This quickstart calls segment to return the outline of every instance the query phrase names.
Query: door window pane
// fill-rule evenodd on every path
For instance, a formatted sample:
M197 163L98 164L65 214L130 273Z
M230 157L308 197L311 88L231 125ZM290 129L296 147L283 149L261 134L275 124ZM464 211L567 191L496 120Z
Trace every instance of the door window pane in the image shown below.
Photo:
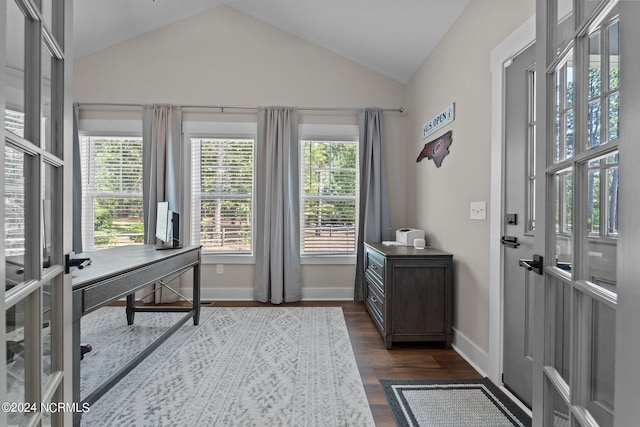
M619 23L616 22L607 28L608 34L608 46L609 52L608 61L609 83L609 90L617 90L619 87Z
M556 265L570 272L573 261L573 255L572 251L573 239L573 174L572 169L567 169L556 174L554 178L555 200L556 207L555 212L555 254Z
M25 403L25 334L26 320L25 313L26 305L25 300L22 300L6 311L6 361L7 401L11 403ZM8 425L19 425L25 417L26 413L22 413L17 412L7 412L7 417Z
M601 60L600 55L601 39L600 32L597 32L589 38L589 67L587 84L588 82L588 93L589 99L597 98L600 94L601 88Z
M611 141L617 140L619 136L619 33L618 22L614 22L591 35L588 40L589 63L587 83L589 100L587 112L587 136L586 147L590 149Z
M559 0L555 3L556 7L556 15L557 19L555 24L554 33L554 45L556 49L556 53L562 51L571 41L574 30L573 7L573 0Z
M53 371L52 366L52 338L51 334L53 317L52 314L51 295L52 287L51 283L46 283L41 289L42 313L42 371L43 369L42 382L43 386L45 385Z
M587 257L588 275L586 279L601 286L609 288L615 286L616 276L617 250L616 239L618 231L618 152L588 162L587 186L588 190L587 196L588 210L587 226L588 236L588 252Z
M52 214L53 202L63 195L58 193L62 190L55 185L56 181L56 168L50 165L44 164L42 171L42 181L41 185L42 193L42 215L41 228L43 269L50 268L52 259L56 256L52 253L54 232L56 228L52 222L53 217Z
M611 141L618 139L619 135L619 94L617 93L608 98L607 105L608 103L608 140Z
M41 6L41 13L43 20L44 24L51 30L52 30L52 21L53 11L52 0L40 0Z
M24 137L24 121L25 101L24 97L25 41L25 17L14 1L11 0L7 2L7 11L6 34L7 38L6 53L6 86L5 95L6 99L5 124L5 128L9 131L21 137Z
M569 59L565 64L556 71L555 76L555 143L555 156L554 160L556 163L575 156L574 142L575 130L574 97L574 69L572 59Z
M5 194L4 198L5 210L4 233L5 231L5 255L8 263L13 259L19 260L19 264L23 266L23 259L25 251L25 183L24 176L25 154L9 146L5 146ZM22 277L14 276L7 271L7 280L17 280L18 283L23 281Z
M51 81L53 61L51 55L44 44L42 47L42 71L41 88L42 92L41 105L41 117L40 121L41 129L41 146L51 153L52 150L52 118L51 114L52 98L52 92Z

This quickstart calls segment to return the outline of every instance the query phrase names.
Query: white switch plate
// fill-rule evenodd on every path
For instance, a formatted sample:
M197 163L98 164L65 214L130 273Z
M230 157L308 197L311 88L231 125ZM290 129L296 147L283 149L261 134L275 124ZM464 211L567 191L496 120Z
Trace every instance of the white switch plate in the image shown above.
M216 264L216 274L220 275L224 273L224 269L223 264Z
M470 205L470 219L475 220L486 220L486 204L485 200L480 202L471 202Z

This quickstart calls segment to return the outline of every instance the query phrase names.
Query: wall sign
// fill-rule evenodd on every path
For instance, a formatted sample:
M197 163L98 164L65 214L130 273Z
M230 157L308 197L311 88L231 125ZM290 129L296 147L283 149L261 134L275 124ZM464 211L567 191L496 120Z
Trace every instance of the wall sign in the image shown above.
M454 121L454 110L455 102L447 107L442 111L435 116L430 120L424 124L423 129L423 139L435 132L446 125Z
M448 131L447 133L426 144L417 158L416 162L420 162L425 157L435 162L436 167L440 167L444 158L449 154L449 148L452 142L452 131Z

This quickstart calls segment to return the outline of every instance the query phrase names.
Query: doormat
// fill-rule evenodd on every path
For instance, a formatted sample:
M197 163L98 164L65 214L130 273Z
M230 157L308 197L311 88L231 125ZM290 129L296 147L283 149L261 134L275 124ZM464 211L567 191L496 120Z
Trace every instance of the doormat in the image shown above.
M495 427L508 426L530 427L531 423L531 418L514 403L487 378L482 379L450 380L380 380L396 422L398 426L460 427L489 426Z

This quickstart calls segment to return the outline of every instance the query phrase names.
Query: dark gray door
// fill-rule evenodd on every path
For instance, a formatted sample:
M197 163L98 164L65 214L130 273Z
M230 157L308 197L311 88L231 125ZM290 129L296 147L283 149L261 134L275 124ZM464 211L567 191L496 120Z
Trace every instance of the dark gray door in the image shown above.
M535 225L534 211L535 177L535 125L534 78L535 46L531 46L513 58L511 64L506 65L505 76L505 113L504 182L504 202L502 243L503 249L503 292L504 298L503 335L503 382L506 387L527 405L531 407L533 362L532 355L533 323L533 280L532 273L519 266L519 260L529 258L533 252Z

